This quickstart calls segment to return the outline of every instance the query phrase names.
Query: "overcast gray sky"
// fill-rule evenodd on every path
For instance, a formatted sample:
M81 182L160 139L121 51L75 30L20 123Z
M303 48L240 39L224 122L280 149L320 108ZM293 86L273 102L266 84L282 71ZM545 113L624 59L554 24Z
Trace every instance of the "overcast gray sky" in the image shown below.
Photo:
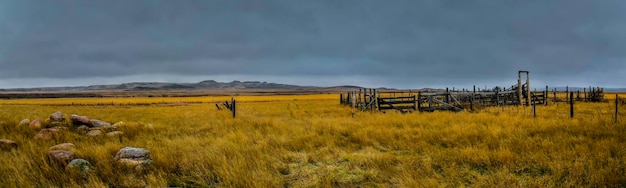
M272 0L268 1L250 0L192 0L186 1L132 0L81 1L73 0L0 0L0 88L79 85L105 84L144 81L196 82L209 79L221 81L254 80L293 84L325 86L350 84L372 87L418 88L427 87L464 87L489 85L509 86L515 83L518 69L529 70L534 85L626 87L626 1L618 0L517 1L397 0L384 1L376 0Z

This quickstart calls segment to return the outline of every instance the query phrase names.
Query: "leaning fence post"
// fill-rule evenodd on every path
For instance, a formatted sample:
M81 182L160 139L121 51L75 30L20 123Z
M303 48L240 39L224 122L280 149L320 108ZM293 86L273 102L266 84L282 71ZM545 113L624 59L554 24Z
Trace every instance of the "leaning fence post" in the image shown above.
M570 117L573 118L574 118L574 109L573 94L574 96L573 92L570 92L569 98L570 106Z

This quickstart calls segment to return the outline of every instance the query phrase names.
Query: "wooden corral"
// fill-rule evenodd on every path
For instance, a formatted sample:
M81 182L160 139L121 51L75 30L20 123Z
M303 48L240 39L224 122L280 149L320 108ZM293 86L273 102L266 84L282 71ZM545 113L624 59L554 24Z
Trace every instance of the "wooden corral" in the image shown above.
M381 92L376 89L362 88L358 90L340 94L340 104L352 106L353 107L364 111L369 110L388 110L393 109L405 112L417 110L417 97L415 92L408 91Z
M548 85L543 91L531 91L530 86L529 71L518 71L518 83L508 88L504 87L497 87L491 90L484 89L481 91L477 91L475 85L472 91L464 89L460 91L454 89L451 91L447 88L444 90L426 90L410 91L380 92L375 89L370 89L362 88L357 91L348 92L344 94L340 94L340 104L349 105L357 109L378 111L383 110L398 110L403 112L412 111L420 111L431 112L441 110L456 111L471 110L493 106L524 105L524 106L547 105L552 99L552 102L569 102L570 98L576 101L580 101L597 102L604 101L604 96L603 89L599 87L589 87L589 90L584 89L583 92L577 91L574 98L568 95L569 88L562 94L558 94L555 88L551 97ZM524 73L526 76L526 80L524 84L521 78Z

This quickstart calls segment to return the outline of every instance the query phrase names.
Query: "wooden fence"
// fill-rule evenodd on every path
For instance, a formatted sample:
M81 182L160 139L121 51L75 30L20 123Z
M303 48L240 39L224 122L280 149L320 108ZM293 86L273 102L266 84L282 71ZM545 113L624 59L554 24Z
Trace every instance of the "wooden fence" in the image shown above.
M562 102L579 101L596 102L605 100L604 97L603 89L599 87L589 87L589 90L585 89L581 92L558 92L554 89L551 94L547 85L544 91L529 91L522 86L523 93L519 91L517 85L514 85L509 88L496 88L493 90L476 91L475 86L472 91L464 89L459 91L454 89L434 90L403 91L399 90L394 92L380 92L375 89L362 88L357 91L354 91L340 94L340 104L349 105L357 109L377 111L386 110L398 110L403 112L412 111L422 111L429 112L441 110L457 111L470 110L493 106L524 105L530 106L541 105L547 105L551 102Z

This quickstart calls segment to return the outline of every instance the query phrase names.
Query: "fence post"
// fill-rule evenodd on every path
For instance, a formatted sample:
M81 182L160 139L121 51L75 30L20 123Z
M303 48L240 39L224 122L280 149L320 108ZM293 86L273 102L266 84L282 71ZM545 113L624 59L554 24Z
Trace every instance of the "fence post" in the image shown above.
M343 104L343 95L344 94L340 93L340 104Z
M618 112L619 106L619 94L615 94L615 123L617 123Z
M574 118L574 107L573 96L573 92L570 92L569 98L570 106L570 117L573 118Z
M446 88L445 102L447 103L450 103L449 95L449 91L447 86Z
M569 91L569 87L567 85L566 88L566 101L569 100L568 95ZM573 96L572 94L570 97L570 99L572 95Z
M418 95L417 102L418 106L417 107L418 110L421 110L421 99L420 101L421 97L421 91L418 91Z
M532 104L533 106L533 117L536 118L536 104Z
M551 97L548 97L548 85L546 85L546 91L543 92L543 101L544 105L548 106L548 99Z
M234 119L236 116L236 100L234 99L232 99L232 113Z

